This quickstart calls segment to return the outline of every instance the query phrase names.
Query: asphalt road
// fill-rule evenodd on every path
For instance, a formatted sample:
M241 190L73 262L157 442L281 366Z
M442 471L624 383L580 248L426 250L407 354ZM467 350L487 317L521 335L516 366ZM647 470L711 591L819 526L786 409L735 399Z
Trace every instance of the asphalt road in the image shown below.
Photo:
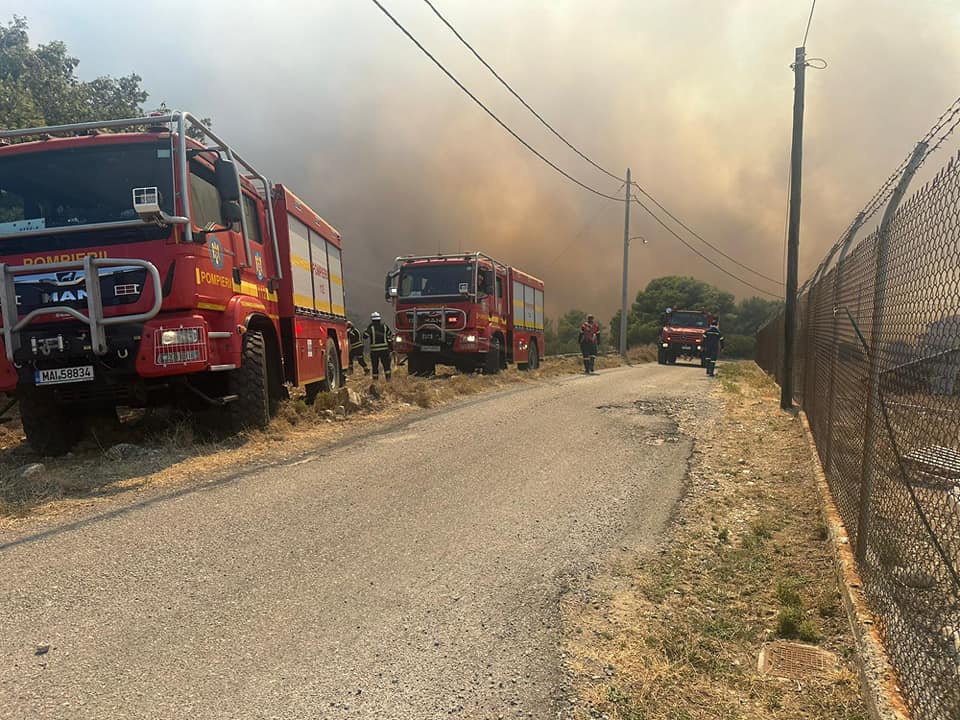
M557 717L566 705L559 644L559 596L622 546L652 548L681 492L692 445L656 405L663 399L691 400L709 386L699 369L649 365L605 371L594 377L573 376L486 396L419 416L415 421L329 449L317 456L187 492L173 493L83 522L0 537L0 718L320 718Z

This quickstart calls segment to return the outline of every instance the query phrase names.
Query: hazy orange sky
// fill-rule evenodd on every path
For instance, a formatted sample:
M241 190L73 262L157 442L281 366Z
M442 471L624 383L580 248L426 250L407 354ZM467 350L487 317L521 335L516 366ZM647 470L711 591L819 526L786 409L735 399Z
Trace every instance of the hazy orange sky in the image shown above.
M150 94L149 107L164 103L213 118L217 130L274 179L287 183L343 233L350 308L363 312L382 300L382 277L398 253L480 249L545 279L548 315L576 307L609 317L619 305L623 206L594 196L558 176L509 137L440 73L368 0L271 2L229 1L151 3L7 0L5 9L28 18L33 43L61 39L80 60L80 77L138 72ZM630 165L635 179L706 238L769 276L782 277L792 94L791 62L809 11L809 0L594 0L434 0L438 7L532 105L587 154L619 173ZM808 72L801 256L801 282L854 215L958 92L960 4L947 0L818 1L807 54L828 60L828 69ZM585 182L612 193L618 184L590 167L553 138L479 65L420 0L382 0L460 78L535 147ZM692 255L633 206L633 232L650 240L634 244L630 272L631 296L651 278L665 274L691 274L743 296L756 294ZM924 171L934 172L958 146L949 142ZM778 286L752 277L757 284L776 293Z

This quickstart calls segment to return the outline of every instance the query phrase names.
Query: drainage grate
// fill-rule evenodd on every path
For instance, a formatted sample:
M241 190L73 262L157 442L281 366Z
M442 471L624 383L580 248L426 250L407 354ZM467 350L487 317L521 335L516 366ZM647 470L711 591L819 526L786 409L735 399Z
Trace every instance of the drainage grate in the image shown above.
M763 645L758 660L758 669L761 674L799 680L817 677L828 679L837 673L839 667L838 658L834 653L811 646L791 642L777 641Z

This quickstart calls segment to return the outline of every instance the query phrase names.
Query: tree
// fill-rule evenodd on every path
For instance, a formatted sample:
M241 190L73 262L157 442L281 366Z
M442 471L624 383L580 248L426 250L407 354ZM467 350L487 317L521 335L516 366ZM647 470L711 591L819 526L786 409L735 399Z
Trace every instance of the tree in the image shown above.
M6 26L0 25L0 127L11 128L30 127L139 116L148 95L141 87L141 77L133 74L117 78L102 76L90 81L82 81L74 74L80 60L69 55L64 42L54 41L34 48L30 46L27 19L16 16Z
M753 335L781 310L782 302L756 297L741 299L738 305L734 316L724 323L724 330L728 332L743 335Z

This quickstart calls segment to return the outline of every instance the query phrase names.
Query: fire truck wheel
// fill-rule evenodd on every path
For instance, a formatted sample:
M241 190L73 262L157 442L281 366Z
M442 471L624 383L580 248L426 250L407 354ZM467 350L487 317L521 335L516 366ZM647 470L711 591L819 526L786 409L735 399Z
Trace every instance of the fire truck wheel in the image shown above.
M236 430L248 428L266 428L270 420L269 387L264 336L258 331L248 331L244 336L241 367L230 372L228 380L229 392L239 397L227 405L232 426Z
M60 456L66 454L80 438L83 425L62 406L54 401L52 394L34 387L22 387L18 392L18 402L22 425L29 444L38 453L45 456Z
M436 370L436 361L432 358L424 357L424 355L417 353L410 353L408 356L408 374L420 377L429 377L435 374Z
M501 347L499 339L491 337L489 350L486 354L484 366L484 373L490 375L499 373L501 366Z
M529 347L528 356L528 361L525 363L519 363L517 367L521 370L536 370L539 366L539 360L538 351L536 343L532 343Z
M328 392L335 392L341 387L340 376L340 363L336 345L332 339L328 337L325 350L325 378L321 384L321 390Z

